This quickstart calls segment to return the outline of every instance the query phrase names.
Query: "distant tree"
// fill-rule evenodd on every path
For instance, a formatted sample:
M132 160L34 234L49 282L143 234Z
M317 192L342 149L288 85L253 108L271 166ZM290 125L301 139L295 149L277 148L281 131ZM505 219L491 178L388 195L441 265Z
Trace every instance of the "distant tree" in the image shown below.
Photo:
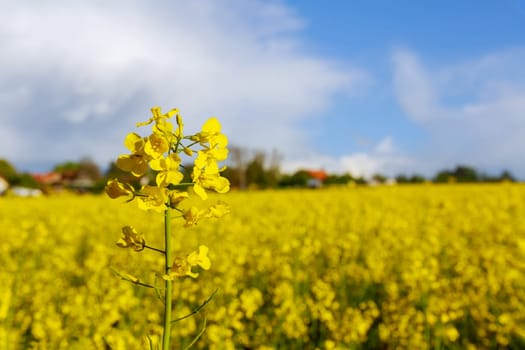
M329 174L327 178L325 179L324 184L327 185L341 185L350 183L351 181L355 181L355 179L348 173L346 173L341 175L333 174Z
M15 175L15 176L12 180L11 185L13 186L17 186L36 189L41 187L41 186L34 178L31 174L27 173L19 173Z
M458 182L476 182L480 179L479 178L477 171L473 168L468 166L460 165L458 166L457 166L453 173L454 176Z
M416 184L425 182L426 180L424 176L418 174L414 174L409 177L409 176L402 174L395 177L396 181L396 182L400 184L412 183Z
M310 178L310 176L307 171L303 170L299 170L292 175L287 175L283 176L279 182L279 187L304 187L307 185L308 181Z
M35 180L31 174L27 173L19 173L16 169L11 163L4 159L0 159L0 176L6 179L8 183L12 186L18 186L30 188L40 188L39 183Z
M249 187L254 185L258 187L263 188L269 187L270 183L270 179L268 174L265 169L264 162L265 164L265 154L262 152L256 152L253 158L246 166L246 181Z
M506 170L504 170L499 177L498 181L506 181L515 182L516 180L514 176L512 175L510 171Z
M423 183L427 180L426 179L423 175L415 174L410 177L410 182L413 183Z
M11 163L4 159L0 159L0 176L6 179L8 183L10 183L15 179L17 175L17 171L13 165Z
M82 177L86 177L92 180L97 181L101 179L102 177L102 173L98 165L91 159L86 157L80 160L79 165L78 171L78 175Z
M471 182L479 182L482 178L477 172L475 168L463 165L459 165L453 170L442 170L435 176L434 181L439 183L448 182L460 182L464 183Z
M53 171L59 172L72 171L78 171L80 168L80 163L78 162L70 161L67 161L57 164L53 167Z
M395 176L396 183L402 184L409 183L410 183L410 179L406 175L402 174Z
M229 146L229 163L223 175L228 178L232 187L236 187L242 189L246 188L247 184L246 175L246 168L248 160L248 149L236 146Z
M266 171L268 175L268 180L270 188L271 187L276 187L278 184L281 174L280 168L283 157L280 152L276 150L272 150L270 157L270 160L267 168Z
M229 158L226 170L221 174L229 180L232 187L244 189L248 186L253 186L261 188L276 187L280 178L280 164L282 157L276 150L269 154L262 150L250 151L248 149L235 146L229 148Z
M63 178L67 179L72 180L76 179L80 177L88 178L94 181L99 181L102 177L102 173L98 165L89 157L85 157L78 161L68 161L58 164L54 166L53 171L57 172L61 174Z
M369 182L363 177L358 177L355 179L355 183L359 185L365 185Z
M454 176L451 171L447 170L441 170L443 171L439 171L434 178L434 182L439 183L446 183L450 181Z
M381 174L375 174L372 176L372 180L378 183L385 183L387 179L387 177Z
M81 167L79 162L69 161L65 161L67 162L60 163L54 166L53 169L54 172L60 173L63 180L73 180L77 178L79 174L80 167Z

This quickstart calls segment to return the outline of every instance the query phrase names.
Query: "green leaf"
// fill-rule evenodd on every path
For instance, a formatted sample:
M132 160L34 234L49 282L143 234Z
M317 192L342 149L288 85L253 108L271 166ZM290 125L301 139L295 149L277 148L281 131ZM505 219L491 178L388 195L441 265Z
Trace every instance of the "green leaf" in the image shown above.
M171 321L172 324L187 318L197 313L210 302L218 291L219 289L217 288L210 296L209 298L204 301L201 305L196 308L191 312L188 314Z

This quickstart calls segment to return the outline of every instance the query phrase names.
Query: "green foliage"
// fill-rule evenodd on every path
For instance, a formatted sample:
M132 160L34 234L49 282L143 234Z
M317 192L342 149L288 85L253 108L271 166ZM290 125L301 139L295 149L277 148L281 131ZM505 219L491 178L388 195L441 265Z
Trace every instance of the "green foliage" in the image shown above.
M476 170L474 168L466 166L457 166L454 172L454 176L455 176L458 182L474 182L478 181L479 177Z
M437 173L437 174L434 178L434 182L440 183L451 182L469 183L474 182L497 182L506 181L515 182L516 178L507 170L502 171L502 173L498 176L492 176L484 174L478 174L475 168L467 166L460 165L453 170L443 170Z
M395 181L396 179L396 183L402 184L409 183L422 183L426 181L426 179L423 175L415 174L409 177L409 176L403 174L399 174L401 175L396 176Z
M270 179L264 165L264 154L258 152L254 157L247 165L246 170L246 179L248 185L256 185L260 187L264 188L269 187Z
M4 178L10 183L11 183L16 176L17 175L17 171L13 165L6 160L4 159L0 159L0 176Z
M53 171L61 173L66 172L79 171L80 169L80 162L67 161L66 162L60 163L54 166Z
M501 181L516 182L516 178L507 170L503 170L499 176L492 176L485 174L484 174L480 176L480 180L484 182L503 182Z
M79 178L86 178L95 181L102 179L102 174L98 165L91 159L86 157L77 162L73 161L68 161L58 164L54 166L53 171L62 174L62 177L68 179L73 180Z
M386 182L388 178L383 175L377 173L372 176L373 181L378 182L376 183L381 183L381 184Z
M280 188L281 187L304 187L307 185L308 181L310 178L310 176L307 171L303 170L299 170L292 175L290 176L284 176L279 183Z
M329 185L344 185L356 180L357 179L354 179L352 175L348 173L346 173L342 175L332 174L328 175L328 176L324 182L324 184Z
M17 186L29 188L33 188L35 189L40 188L40 184L35 180L31 174L27 173L19 173L12 177L10 181L11 186Z

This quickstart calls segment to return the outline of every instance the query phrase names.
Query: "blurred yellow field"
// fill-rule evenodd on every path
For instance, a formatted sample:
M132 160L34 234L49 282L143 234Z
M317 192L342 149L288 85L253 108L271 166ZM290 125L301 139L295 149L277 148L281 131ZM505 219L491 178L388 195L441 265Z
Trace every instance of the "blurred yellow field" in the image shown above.
M210 248L211 270L201 271L198 279L187 278L176 280L174 317L187 314L202 303L218 288L213 300L199 313L173 325L174 348L183 349L203 327L206 318L206 331L194 347L204 349L525 349L525 186L517 184L488 185L438 185L328 188L319 190L291 190L230 193L220 197L231 205L231 214L220 220L201 221L196 227L182 229L182 221L173 220L174 250L191 251L203 243ZM120 279L113 270L132 275L150 284L160 284L158 267L163 266L163 257L153 251L136 252L115 246L123 225L131 224L144 233L149 244L159 246L163 239L161 214L140 211L134 203L126 205L102 196L55 195L43 198L0 197L0 227L2 234L0 261L0 349L146 349L146 335L157 339L162 333L162 304L155 292Z

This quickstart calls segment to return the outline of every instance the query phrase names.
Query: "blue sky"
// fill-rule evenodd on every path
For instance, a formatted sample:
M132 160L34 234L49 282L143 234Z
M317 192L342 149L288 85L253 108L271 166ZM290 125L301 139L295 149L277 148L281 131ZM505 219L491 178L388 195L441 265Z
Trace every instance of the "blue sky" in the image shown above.
M90 156L103 166L126 150L121 142L137 121L148 119L150 106L179 107L189 129L196 129L208 116L218 116L233 144L251 149L276 150L283 156L282 167L286 172L302 168L323 168L331 172L350 172L356 175L419 173L429 176L441 169L467 164L494 175L506 168L525 180L525 63L525 1L307 1L205 0L192 2L159 0L154 3L145 0L87 1L70 2L64 0L11 2L0 0L3 10L0 19L0 157L10 159L20 170L45 171L58 162Z

